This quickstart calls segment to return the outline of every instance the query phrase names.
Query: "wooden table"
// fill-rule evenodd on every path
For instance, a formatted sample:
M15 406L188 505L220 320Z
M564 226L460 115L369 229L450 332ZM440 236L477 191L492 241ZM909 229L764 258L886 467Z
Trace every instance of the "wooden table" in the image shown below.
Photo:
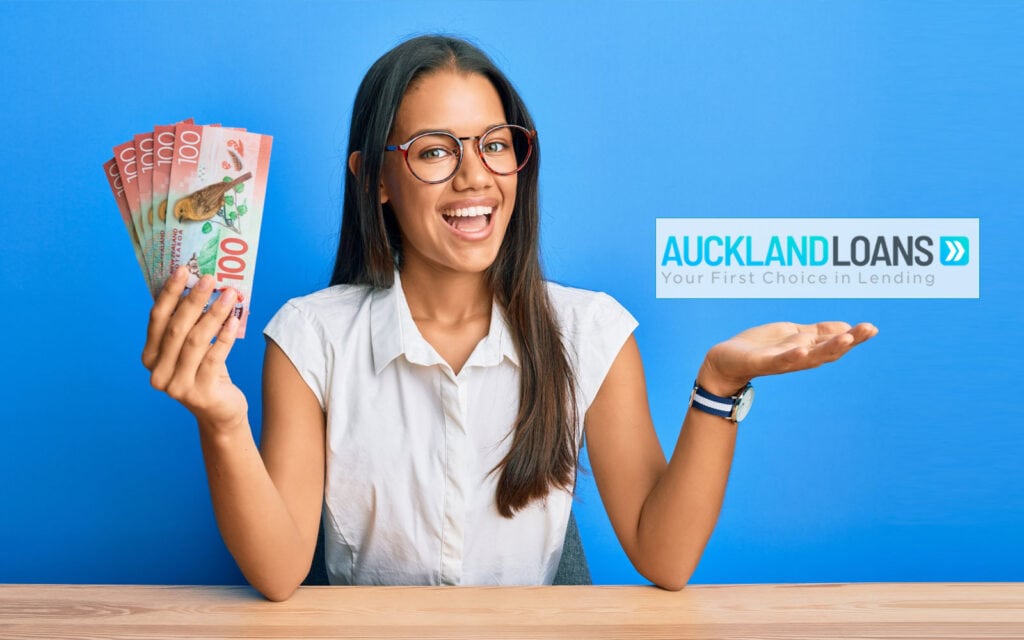
M677 593L650 587L302 587L289 601L272 604L247 587L37 585L0 585L0 638L94 639L191 638L604 638L741 638L746 639L937 638L1024 638L1024 583L868 583L808 585L692 585Z

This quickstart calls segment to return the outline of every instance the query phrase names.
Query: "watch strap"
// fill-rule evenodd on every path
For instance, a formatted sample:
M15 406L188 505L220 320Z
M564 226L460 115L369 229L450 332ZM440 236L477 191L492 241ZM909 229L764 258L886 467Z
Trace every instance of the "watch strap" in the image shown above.
M701 387L695 379L690 399L690 406L704 412L724 418L737 424L748 415L754 396L753 386L749 382L734 395L725 397L714 394Z
M739 396L719 396L714 394L699 386L695 380L691 398L690 406L710 414L729 419L732 418Z

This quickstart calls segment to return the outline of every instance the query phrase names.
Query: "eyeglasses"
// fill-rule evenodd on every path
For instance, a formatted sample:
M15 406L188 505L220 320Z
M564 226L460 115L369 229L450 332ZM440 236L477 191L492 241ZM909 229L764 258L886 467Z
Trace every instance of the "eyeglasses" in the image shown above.
M447 132L438 131L421 133L403 144L386 146L384 151L402 151L407 166L414 176L425 183L434 184L445 182L453 177L460 168L464 153L463 141L476 140L478 153L485 167L494 174L505 176L517 173L525 167L532 154L532 148L536 133L518 125L499 125L489 129L480 136L458 137Z

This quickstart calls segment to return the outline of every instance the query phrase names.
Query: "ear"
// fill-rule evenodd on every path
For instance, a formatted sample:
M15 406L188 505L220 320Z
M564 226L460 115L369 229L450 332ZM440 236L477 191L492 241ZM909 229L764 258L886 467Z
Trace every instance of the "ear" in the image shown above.
M348 159L348 167L353 176L358 176L361 167L362 157L361 152L357 150L351 153ZM380 201L382 205L387 202L389 198L383 182L382 180L379 186L380 192Z
M359 170L361 166L361 152L357 150L351 153L348 159L348 167L353 176L358 176Z

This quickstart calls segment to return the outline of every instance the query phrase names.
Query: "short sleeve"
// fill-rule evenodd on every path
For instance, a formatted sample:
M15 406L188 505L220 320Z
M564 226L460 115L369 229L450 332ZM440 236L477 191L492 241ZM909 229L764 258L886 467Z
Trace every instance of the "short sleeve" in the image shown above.
M322 409L326 410L325 400L329 373L329 346L321 323L310 317L291 300L283 306L273 317L263 331L264 335L275 342L284 352L317 398Z
M579 406L582 414L589 408L601 386L612 364L628 338L638 325L634 317L612 297L604 293L569 289L563 291L565 295L555 307L564 305L560 312L563 319L563 332L576 363L577 390Z

